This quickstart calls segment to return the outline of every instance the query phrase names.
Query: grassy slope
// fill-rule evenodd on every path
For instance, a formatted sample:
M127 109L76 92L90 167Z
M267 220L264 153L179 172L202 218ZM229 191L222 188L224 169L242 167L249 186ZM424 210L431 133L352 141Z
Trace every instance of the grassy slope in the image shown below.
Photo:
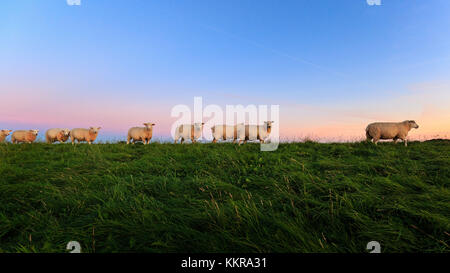
M177 145L156 143L146 146L141 145L105 144L87 146L34 144L30 145L0 145L0 252L64 252L68 240L80 241L83 252L341 252L365 252L366 243L373 240L380 241L383 252L449 252L450 236L450 143L442 141L421 143L411 143L409 147L385 143L375 146L369 143L337 144L300 143L282 144L276 152L260 152L258 144L248 144L240 147L230 144L215 144Z

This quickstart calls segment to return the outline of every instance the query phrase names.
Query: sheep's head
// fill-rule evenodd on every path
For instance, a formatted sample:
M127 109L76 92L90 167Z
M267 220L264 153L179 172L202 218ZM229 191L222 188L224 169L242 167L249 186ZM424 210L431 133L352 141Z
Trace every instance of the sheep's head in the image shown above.
M98 134L98 131L102 128L100 127L91 127L90 126L89 131L94 134Z
M265 121L264 123L267 127L267 129L271 129L272 125L273 122L274 124L274 121Z
M7 136L13 131L11 130L1 130L0 133L0 135Z
M33 129L35 130L29 130L33 135L37 136L39 131L38 129Z
M418 124L413 120L410 120L408 121L410 128L415 128L415 129L419 128Z
M155 123L143 123L145 127L148 127L146 128L151 129L154 125L155 127Z
M197 128L202 129L204 124L206 123L194 123L194 127Z
M63 129L63 132L64 136L69 136L70 134L70 130L66 128L67 129Z

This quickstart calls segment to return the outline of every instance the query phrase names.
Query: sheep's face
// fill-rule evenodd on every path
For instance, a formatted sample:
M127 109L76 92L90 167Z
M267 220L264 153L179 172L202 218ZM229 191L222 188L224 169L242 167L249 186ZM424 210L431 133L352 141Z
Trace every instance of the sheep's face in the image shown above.
M271 129L272 125L273 122L274 124L274 121L267 121L265 122L264 122L267 127L267 129Z
M415 129L419 128L418 124L413 120L412 120L408 121L408 122L411 128L415 128Z
M98 131L102 128L100 127L90 127L90 132L94 134L98 134Z
M200 129L202 129L204 124L205 123L194 123L194 127Z
M31 133L36 136L38 135L39 130L35 129L36 130L30 130Z
M153 127L154 125L155 127L155 123L144 123L145 127L149 128L149 129Z
M64 137L65 136L69 136L70 134L70 130L66 128L66 129L63 130Z
M1 130L0 133L0 135L7 136L13 131L11 130Z

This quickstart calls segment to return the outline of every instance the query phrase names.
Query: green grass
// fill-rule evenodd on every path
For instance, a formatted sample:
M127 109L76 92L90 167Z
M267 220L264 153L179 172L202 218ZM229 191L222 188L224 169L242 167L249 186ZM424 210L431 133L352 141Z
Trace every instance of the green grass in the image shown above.
M312 142L283 144L275 152L260 152L258 144L237 145L229 144L195 144L179 145L154 143L149 145L100 144L96 145L44 144L0 145L0 252L65 252L66 243L73 240L80 242L83 252L357 252L366 252L366 244L373 240L380 242L382 252L449 252L450 236L450 143L446 141L412 142L406 149L402 144L383 143L376 146L370 143L321 144Z

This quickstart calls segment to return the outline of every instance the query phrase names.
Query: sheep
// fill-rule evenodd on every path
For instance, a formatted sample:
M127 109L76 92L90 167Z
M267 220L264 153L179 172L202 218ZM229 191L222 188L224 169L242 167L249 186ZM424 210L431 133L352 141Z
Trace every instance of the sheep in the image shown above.
M89 129L79 128L72 129L70 132L70 136L72 144L74 145L77 139L78 143L82 141L87 141L89 145L90 144L97 138L98 134L98 131L102 128L100 127L90 127Z
M145 144L149 144L150 141L152 137L153 126L156 124L152 123L142 123L146 126L144 127L133 127L129 129L127 139L127 144L129 144L131 139L132 141L133 139L133 144L137 141L141 141Z
M4 142L4 141L8 135L13 131L11 130L0 130L0 143Z
M215 143L219 140L222 139L226 141L227 140L232 139L234 144L238 138L237 132L239 127L243 127L244 125L242 122L241 124L235 125L216 125L212 127L211 128L213 138L212 142Z
M67 129L56 128L51 129L47 130L45 135L47 143L49 143L50 144L55 142L58 141L61 143L65 143L68 139L70 135L70 130L66 128Z
M366 128L366 135L367 141L373 141L376 145L380 139L393 139L395 144L398 139L402 139L407 147L407 135L409 131L413 128L417 129L419 127L415 121L411 120L406 120L402 122L378 122L369 124Z
M201 136L203 129L203 127L204 123L194 123L193 125L189 124L184 124L180 125L176 128L175 133L174 143L176 144L179 138L180 139L181 137L181 144L187 139L191 139L192 143L196 143L197 139Z
M266 121L265 120L264 125L247 125L239 127L237 132L237 136L239 139L239 146L242 142L246 143L249 140L259 140L261 144L262 143L266 142L265 141L269 136L271 132L272 123L274 123L274 121Z
M11 142L14 143L19 143L23 142L27 143L31 143L35 141L38 134L39 130L35 129L36 130L18 130L14 131L11 137Z

